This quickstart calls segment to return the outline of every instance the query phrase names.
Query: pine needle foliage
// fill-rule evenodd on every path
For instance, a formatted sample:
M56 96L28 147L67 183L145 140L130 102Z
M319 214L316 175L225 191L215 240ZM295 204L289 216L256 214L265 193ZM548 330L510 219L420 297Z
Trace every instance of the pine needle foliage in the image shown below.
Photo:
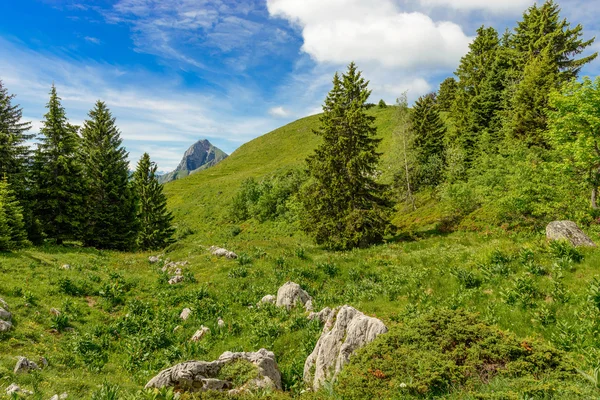
M163 192L163 186L159 183L156 175L157 167L148 154L144 153L137 166L134 176L134 182L136 194L138 201L138 212L137 216L140 224L140 230L137 239L137 245L142 249L161 249L173 242L174 229L172 226L173 215L167 210L166 203L166 198Z
M0 251L4 251L18 249L27 245L28 243L23 216L23 211L10 186L9 182L5 178L0 181Z
M46 107L48 110L40 130L39 143L34 156L33 175L35 190L34 212L41 225L41 229L47 238L54 240L59 244L66 240L78 238L82 227L81 223L83 211L83 180L82 169L78 154L80 142L78 134L78 127L69 124L55 86L53 85L50 92L50 98Z
M333 87L326 98L320 122L320 128L313 132L322 138L322 143L307 160L308 168L311 180L304 189L301 197L305 210L302 225L305 231L314 237L317 243L331 249L346 249L365 246L381 241L389 226L390 203L388 199L388 187L377 182L377 166L381 155L377 150L380 140L376 136L373 117L366 114L367 102L371 92L368 88L368 83L357 69L355 64L351 63L344 75L334 74Z
M85 121L82 131L83 140L82 157L85 175L86 197L86 210L85 228L82 235L85 245L92 246L97 248L125 250L134 247L137 232L135 199L129 179L129 173L128 154L122 145L122 140L114 118L104 102L98 101L89 113L89 119Z

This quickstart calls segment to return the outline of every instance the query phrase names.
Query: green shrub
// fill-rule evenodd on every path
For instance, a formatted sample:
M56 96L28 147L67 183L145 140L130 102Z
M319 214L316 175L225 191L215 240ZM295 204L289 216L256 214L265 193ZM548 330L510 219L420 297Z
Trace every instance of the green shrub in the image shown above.
M247 360L239 359L222 367L218 374L218 378L233 383L236 388L241 386L250 380L258 377L258 368L253 364Z
M388 333L378 336L374 342L357 352L342 372L334 388L334 393L342 398L439 398L455 391L468 390L489 382L497 377L502 379L503 385L495 387L495 398L510 398L534 372L539 381L527 384L528 389L542 390L546 396L552 395L551 385L547 389L540 389L540 382L551 382L565 388L565 382L576 378L573 369L563 353L539 341L521 340L510 334L482 322L477 315L460 310L439 309L414 318L406 318L399 324L392 326Z
M550 252L557 260L567 260L571 262L578 263L582 261L584 257L582 253L576 248L566 241L552 241L549 246Z
M109 383L108 381L104 381L98 390L93 393L91 399L94 400L117 400L121 399L120 392L120 388L118 385Z

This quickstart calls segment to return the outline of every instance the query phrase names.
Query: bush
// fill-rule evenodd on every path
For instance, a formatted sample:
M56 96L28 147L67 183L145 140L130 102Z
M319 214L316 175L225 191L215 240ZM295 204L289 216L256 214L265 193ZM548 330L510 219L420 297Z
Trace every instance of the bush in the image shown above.
M525 341L482 322L476 314L466 312L441 309L413 318L407 318L400 324L393 326L387 334L381 335L371 344L356 353L340 375L333 391L342 398L431 398L444 396L454 391L475 388L498 377L502 378L503 384L495 388L497 398L512 398L512 393L520 393L523 386L528 390L541 390L548 396L554 395L552 385L544 386L547 382L553 382L556 387L566 388L568 380L575 381L576 375L562 352L538 341ZM535 373L539 380L531 380L530 373Z

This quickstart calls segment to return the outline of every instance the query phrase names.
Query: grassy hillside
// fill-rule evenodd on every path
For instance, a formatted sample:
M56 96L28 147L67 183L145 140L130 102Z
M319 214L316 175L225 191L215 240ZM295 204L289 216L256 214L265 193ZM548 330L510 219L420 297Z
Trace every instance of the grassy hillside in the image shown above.
M225 351L250 351L265 347L275 352L286 391L277 398L371 398L384 395L393 398L487 399L600 399L600 391L575 371L593 369L600 358L599 281L600 252L595 249L575 250L563 245L548 245L542 235L489 234L460 232L408 240L397 240L367 249L331 253L319 248L284 222L232 224L227 217L231 200L244 178L263 176L283 167L299 166L319 141L310 131L318 125L318 116L304 118L246 144L217 166L166 185L165 189L178 226L180 241L165 251L164 258L186 262L183 283L171 286L161 264L149 264L148 253L121 253L83 249L75 246L33 248L0 255L0 297L7 301L14 316L14 331L0 335L0 397L12 382L36 393L33 398L46 399L66 391L74 399L149 399L137 391L160 370L188 359L212 360ZM329 386L315 396L303 392L302 375L303 364L319 336L322 326L309 322L299 309L290 313L275 308L254 306L265 294L274 294L288 279L297 282L313 296L315 309L349 304L386 322L391 333L365 349L342 376L341 386ZM395 156L392 132L394 108L374 109L385 158L382 167L389 177ZM48 359L48 366L38 373L16 375L12 372L18 356ZM210 256L208 246L219 245L239 253L237 261ZM119 387L120 397L101 396L99 390L104 381ZM191 335L202 325L210 327L212 333L197 343L190 342ZM193 309L192 317L184 322L178 318L184 306ZM223 330L216 325L219 316L227 323ZM61 310L61 317L52 316L50 308ZM478 318L459 310L479 313Z

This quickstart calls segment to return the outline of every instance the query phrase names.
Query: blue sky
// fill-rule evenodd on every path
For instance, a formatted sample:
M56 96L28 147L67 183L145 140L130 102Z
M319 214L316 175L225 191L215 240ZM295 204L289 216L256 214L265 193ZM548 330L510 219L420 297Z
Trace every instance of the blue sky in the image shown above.
M478 27L483 24L493 26L500 31L513 26L526 8L535 2L528 0L104 0L4 0L0 14L0 78L24 109L24 116L33 122L34 132L39 129L51 83L55 83L72 122L80 125L97 99L105 100L115 116L133 165L143 152L149 152L161 170L171 170L177 165L184 151L196 140L206 138L228 153L251 139L298 118L317 113L330 86L333 73L354 60L370 81L374 102L382 98L391 104L403 91L408 91L410 100L435 89L440 81L451 75ZM600 26L595 16L600 10L600 3L584 0L558 1L571 24L583 23L586 37L596 36ZM598 61L587 67L583 74L595 76L600 68ZM599 50L599 42L590 51Z

